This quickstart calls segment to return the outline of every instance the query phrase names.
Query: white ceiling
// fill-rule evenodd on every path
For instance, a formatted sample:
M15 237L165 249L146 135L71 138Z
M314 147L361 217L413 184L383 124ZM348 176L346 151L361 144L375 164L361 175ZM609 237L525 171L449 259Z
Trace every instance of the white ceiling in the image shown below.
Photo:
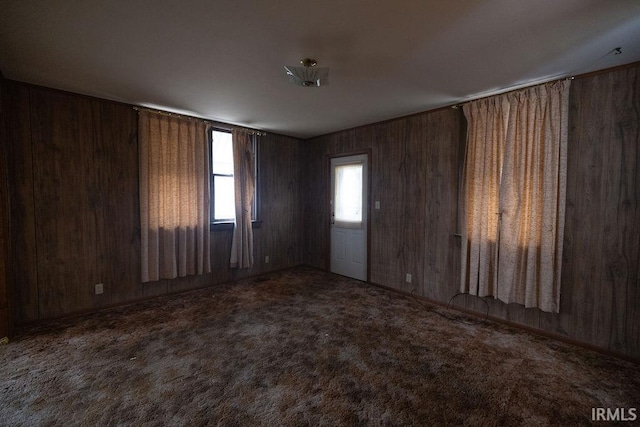
M628 63L640 61L640 1L636 0L387 0L314 1L310 0L203 0L181 1L157 0L0 0L0 70L6 78L124 102L168 110L303 138L419 112L506 89ZM316 89L290 85L283 68L307 56L317 59L320 66L330 67L329 86ZM621 46L623 54L615 55L611 50Z

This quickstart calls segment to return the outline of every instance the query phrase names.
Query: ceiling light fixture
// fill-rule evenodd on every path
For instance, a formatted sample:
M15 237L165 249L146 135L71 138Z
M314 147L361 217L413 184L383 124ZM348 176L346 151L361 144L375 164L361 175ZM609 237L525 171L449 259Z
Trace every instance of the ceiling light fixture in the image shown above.
M286 73L293 84L305 87L319 87L328 85L328 79L329 67L316 67L317 61L311 58L303 58L300 62L304 67L292 66L284 66Z

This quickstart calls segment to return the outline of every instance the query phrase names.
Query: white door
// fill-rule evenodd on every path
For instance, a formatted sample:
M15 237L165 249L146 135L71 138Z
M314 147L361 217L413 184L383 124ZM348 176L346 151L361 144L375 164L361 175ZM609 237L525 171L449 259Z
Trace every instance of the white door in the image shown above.
M368 163L367 154L334 158L331 159L331 192L330 211L331 215L330 224L330 268L331 272L364 281L367 281L367 247L368 195Z

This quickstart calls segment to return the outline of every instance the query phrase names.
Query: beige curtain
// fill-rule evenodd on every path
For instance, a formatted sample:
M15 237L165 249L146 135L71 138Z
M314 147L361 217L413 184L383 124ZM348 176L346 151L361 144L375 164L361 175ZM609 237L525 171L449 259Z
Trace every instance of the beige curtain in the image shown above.
M142 110L139 115L140 201L142 269L142 282L147 282L210 272L209 217L210 204L209 173L209 146L207 138L207 125L202 121Z
M466 222L463 234L463 262L462 290L481 296L491 295L507 303L517 303L551 312L558 312L560 301L560 282L565 214L569 80L538 86L488 99L504 107L499 110L482 108L485 99L465 105L465 114L469 123L468 144L464 173L465 211ZM497 126L496 121L501 122L503 131L496 134L474 130ZM492 146L502 145L502 153L494 160L485 152L498 153ZM479 156L474 151L483 152L483 166L477 166ZM493 220L489 219L491 211L498 213ZM489 138L499 138L501 134L503 139L497 141ZM479 185L487 181L492 185ZM501 161L503 166L494 169ZM476 148L484 143L484 149Z
M544 311L559 312L561 270L565 211L567 160L568 102L570 81L566 80L509 94L510 110L501 187L501 229L499 253L499 280L497 296L502 301L523 304L527 307L538 307Z
M462 291L481 296L494 295L497 285L497 246L499 215L499 201L500 179L504 153L504 145L509 108L506 97L491 97L465 104L463 109L468 122L467 146L463 172L463 208L467 219L462 221L462 234L466 237L462 246Z
M252 136L246 130L233 130L233 139L234 175L235 201L235 207L236 213L230 262L231 268L249 268L253 265L252 205L255 189L255 174Z

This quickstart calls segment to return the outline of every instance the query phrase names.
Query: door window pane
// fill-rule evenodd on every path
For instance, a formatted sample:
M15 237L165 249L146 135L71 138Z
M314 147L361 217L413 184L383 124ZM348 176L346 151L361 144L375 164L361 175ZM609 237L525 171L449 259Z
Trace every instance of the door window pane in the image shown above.
M363 166L362 163L339 165L335 166L335 220L340 222L353 223L362 223L362 217Z

